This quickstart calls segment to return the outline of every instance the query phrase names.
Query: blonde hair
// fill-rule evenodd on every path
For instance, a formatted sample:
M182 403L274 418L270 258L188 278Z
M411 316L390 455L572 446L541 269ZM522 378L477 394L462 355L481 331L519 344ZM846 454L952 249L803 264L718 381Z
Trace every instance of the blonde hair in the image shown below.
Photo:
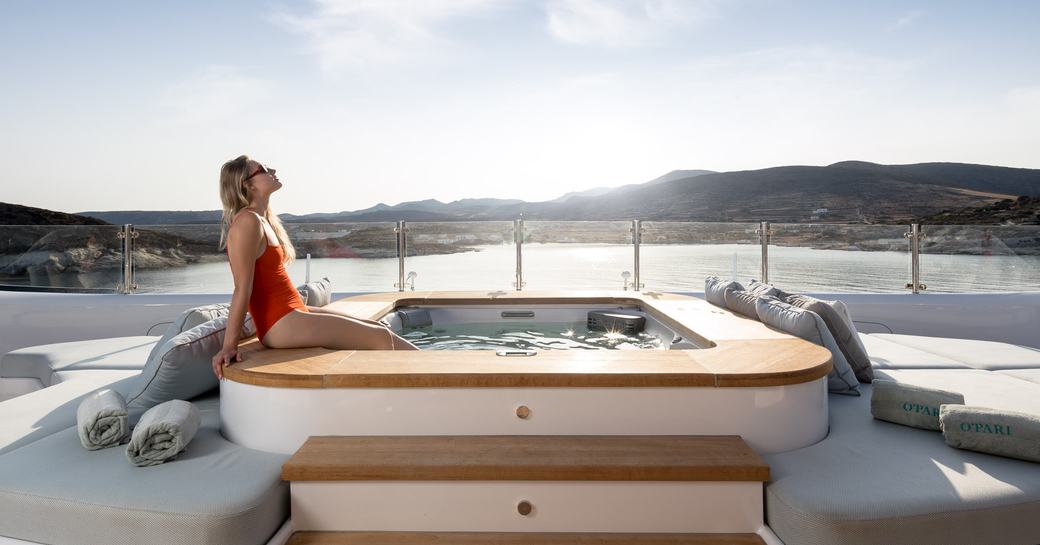
M244 154L234 159L228 161L222 166L220 174L220 195L223 207L221 222L221 235L218 249L223 250L227 244L227 235L232 221L238 212L249 205L248 196L245 185L245 179L248 175L250 158ZM295 258L295 249L281 221L268 205L263 215L273 229L276 237L283 250L285 264L291 264Z

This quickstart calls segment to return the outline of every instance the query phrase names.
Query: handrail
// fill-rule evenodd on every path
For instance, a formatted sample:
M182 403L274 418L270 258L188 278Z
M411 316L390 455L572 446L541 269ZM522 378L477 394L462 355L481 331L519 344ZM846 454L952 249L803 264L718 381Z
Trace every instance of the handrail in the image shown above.
M134 294L138 288L136 277L136 242L140 233L132 223L119 226L117 234L122 250L119 281L112 289L42 286L27 286L19 284L5 284L0 279L0 290L81 293L113 293ZM903 285L913 294L919 294L928 288L921 278L921 263L922 243L925 233L920 224L911 223L904 235L908 241L910 260L909 281ZM398 277L394 287L403 292L408 287L414 290L414 272L406 277L410 228L406 221L397 221L394 229L398 263ZM633 219L629 230L631 237L633 274L622 273L626 290L630 287L637 292L643 289L641 249L643 242L643 220ZM525 220L522 216L512 221L515 250L515 278L512 284L516 291L521 291L527 286L524 277L524 262ZM759 268L762 282L770 283L770 246L775 245L772 238L774 234L773 225L768 221L761 221L755 230L761 250ZM679 224L699 224L711 222L673 222ZM825 224L840 227L860 224ZM871 227L896 227L893 225L875 225ZM471 223L467 222L424 222L429 223ZM962 226L994 228L1002 226L988 226ZM40 226L3 226L7 228ZM1029 252L1033 251L1033 246L1025 246ZM1036 230L1040 238L1040 226ZM715 240L729 240L724 237ZM1017 226L1027 228L1033 226Z

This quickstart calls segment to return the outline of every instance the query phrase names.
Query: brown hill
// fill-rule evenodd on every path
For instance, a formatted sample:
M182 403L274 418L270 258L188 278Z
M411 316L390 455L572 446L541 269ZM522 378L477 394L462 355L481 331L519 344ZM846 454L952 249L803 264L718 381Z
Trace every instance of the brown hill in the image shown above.
M44 209L8 203L0 202L0 225L109 225L109 223L97 218L60 212Z

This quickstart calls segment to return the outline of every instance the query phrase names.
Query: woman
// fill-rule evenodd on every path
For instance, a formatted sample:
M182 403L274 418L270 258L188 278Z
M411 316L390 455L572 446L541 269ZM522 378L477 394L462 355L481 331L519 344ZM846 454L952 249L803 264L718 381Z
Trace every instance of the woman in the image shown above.
M257 336L261 343L270 348L324 347L334 349L417 350L415 346L395 334L379 322L351 316L325 308L305 305L286 272L284 265L293 261L295 251L280 220L269 208L270 195L282 187L273 168L268 168L244 155L223 164L220 176L220 192L223 205L221 247L226 246L234 282L234 290L222 349L211 361L217 378L223 378L223 366L243 359L238 351L238 340L241 336L247 307L257 329Z

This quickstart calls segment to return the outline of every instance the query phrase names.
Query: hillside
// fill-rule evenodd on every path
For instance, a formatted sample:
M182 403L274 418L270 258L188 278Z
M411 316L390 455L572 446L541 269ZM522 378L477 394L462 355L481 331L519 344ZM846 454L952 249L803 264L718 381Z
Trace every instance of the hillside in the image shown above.
M630 219L692 221L748 221L862 223L903 223L944 211L985 206L1024 195L1040 196L1040 170L956 163L926 163L906 165L883 165L860 161L847 161L825 166L786 166L735 172L675 171L645 183L567 193L556 199L540 202L500 199L466 199L445 203L433 199L405 202L393 206L382 203L364 210L280 216L287 222L430 221L511 220L522 215L531 220L625 220ZM127 212L86 212L82 213L114 223L156 224L191 223L217 223L220 211L176 212L131 211Z
M0 225L105 225L109 223L97 218L60 212L44 209L8 203L0 202Z
M995 203L979 207L971 207L954 210L948 210L919 218L917 223L937 225L984 225L1001 224L1032 225L1040 225L1040 197L1023 196L1013 200L1011 199L1002 200Z

